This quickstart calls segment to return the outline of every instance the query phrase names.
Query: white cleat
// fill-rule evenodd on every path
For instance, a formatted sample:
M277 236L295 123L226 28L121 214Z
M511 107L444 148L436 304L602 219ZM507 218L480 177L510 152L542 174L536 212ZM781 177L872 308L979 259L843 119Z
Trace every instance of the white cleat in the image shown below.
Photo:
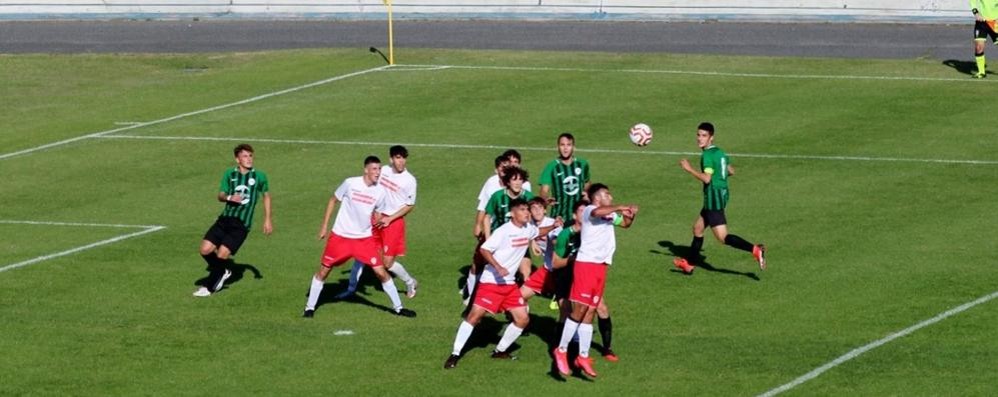
M223 288L224 282L232 276L232 272L230 270L226 269L225 270L225 271L221 278L216 283L212 291L217 292Z
M210 291L205 287L201 287L194 292L193 291L193 296L198 297L207 297L211 295L211 291Z
M406 292L406 296L411 299L415 297L417 293L418 281L414 279L413 278L411 283L406 283L407 288Z

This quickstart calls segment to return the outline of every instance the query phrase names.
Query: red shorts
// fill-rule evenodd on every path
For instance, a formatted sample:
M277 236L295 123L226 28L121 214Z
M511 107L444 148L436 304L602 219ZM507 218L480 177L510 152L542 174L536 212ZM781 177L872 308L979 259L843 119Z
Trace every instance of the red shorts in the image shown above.
M607 264L576 261L574 265L573 279L570 296L571 301L586 305L592 307L597 307L603 296L605 285Z
M378 234L383 246L385 256L404 256L406 251L405 230L405 218L399 218L394 221L384 228L374 231Z
M530 275L529 279L524 284L524 286L539 294L554 294L556 285L554 275L552 272L548 271L546 267L541 267Z
M359 239L353 239L340 236L331 231L321 260L322 265L329 268L342 264L352 258L372 267L382 266L381 259L381 247L377 238L373 236Z
M475 298L474 305L481 307L490 313L494 314L521 307L525 307L526 303L523 298L516 284L504 285L500 285L488 283L480 283L475 292Z

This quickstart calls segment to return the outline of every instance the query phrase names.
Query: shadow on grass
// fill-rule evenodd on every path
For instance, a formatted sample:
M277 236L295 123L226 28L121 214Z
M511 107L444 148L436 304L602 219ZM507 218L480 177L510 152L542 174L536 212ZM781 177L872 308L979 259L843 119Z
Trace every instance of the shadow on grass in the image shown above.
M949 59L942 62L943 65L953 68L954 70L958 72L969 76L974 74L977 70L976 62ZM992 72L988 72L989 74Z
M225 282L220 290L213 292L218 292L225 289L231 285L238 283L245 278L247 272L253 273L253 279L262 279L263 277L262 273L253 264L248 264L238 263L231 259L225 261L224 267L232 272L232 274ZM195 281L193 285L200 286L206 286L210 288L209 283L213 280L217 279L218 275L212 275L212 269L209 265L204 268L209 274Z
M716 267L705 260L708 258L697 253L698 260L696 264L697 270L699 270L746 277L756 281L760 281L759 277L753 272L743 272L724 268ZM676 258L688 258L692 256L691 247L683 245L677 245L670 241L664 240L658 242L658 245L668 250L668 253L656 250L650 250L652 253L669 256ZM677 273L681 275L688 275L674 267L670 258L666 263L667 268L668 267L670 272Z

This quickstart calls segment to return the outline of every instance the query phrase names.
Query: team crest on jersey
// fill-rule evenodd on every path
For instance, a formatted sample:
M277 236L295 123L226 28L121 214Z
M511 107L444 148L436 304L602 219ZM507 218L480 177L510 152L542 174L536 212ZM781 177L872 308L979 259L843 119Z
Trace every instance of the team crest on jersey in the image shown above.
M580 190L579 178L573 176L569 176L564 178L562 182L563 186L563 190L565 194L569 195L573 195L577 194ZM580 169L576 169L577 171Z
M577 175L581 175L582 171L581 168L577 167L574 170L575 174Z
M234 188L234 192L242 197L240 204L244 205L249 203L250 199L250 188L245 185L239 185Z
M257 183L256 182L255 178L249 178L248 183L249 186L253 186Z

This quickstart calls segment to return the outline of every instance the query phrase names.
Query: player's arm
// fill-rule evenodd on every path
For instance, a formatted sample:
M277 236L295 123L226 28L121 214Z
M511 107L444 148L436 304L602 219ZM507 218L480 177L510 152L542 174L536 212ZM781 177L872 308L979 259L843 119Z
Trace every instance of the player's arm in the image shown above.
M550 197L550 194L551 186L546 184L541 184L540 186L539 197L543 198L546 202L550 202L554 199Z
M570 234L562 233L557 238L554 243L555 244L552 259L552 266L554 269L558 269L566 267L569 261L568 254L568 240L570 240Z
M494 256L492 251L488 249L484 246L480 248L480 253L489 265L496 269L497 273L502 277L506 277L509 273L505 268L498 264Z
M492 221L492 216L486 213L482 213L481 222L479 226L481 230L481 234L486 241L491 237L492 233L491 227Z
M379 223L380 227L385 227L392 222L397 219L403 218L405 216L414 208L414 205L405 205L397 211L397 212L386 217L382 217Z
M327 234L329 230L329 221L335 208L338 201L335 195L332 195L329 200L327 204L326 210L324 215L323 220L318 237L320 239L325 239Z
M611 206L603 206L593 209L590 216L596 218L601 218L609 216L614 216L614 225L624 228L628 228L631 224L638 210L638 207L634 205L615 205Z
M272 232L272 216L271 218L272 210L272 201L271 196L268 192L264 192L263 195L264 219L263 226L263 233L266 235L270 235Z
M713 172L713 168L708 168L703 172L698 171L692 167L687 159L684 158L680 160L680 165L682 169L700 181L705 184L709 184L711 179L711 175Z

